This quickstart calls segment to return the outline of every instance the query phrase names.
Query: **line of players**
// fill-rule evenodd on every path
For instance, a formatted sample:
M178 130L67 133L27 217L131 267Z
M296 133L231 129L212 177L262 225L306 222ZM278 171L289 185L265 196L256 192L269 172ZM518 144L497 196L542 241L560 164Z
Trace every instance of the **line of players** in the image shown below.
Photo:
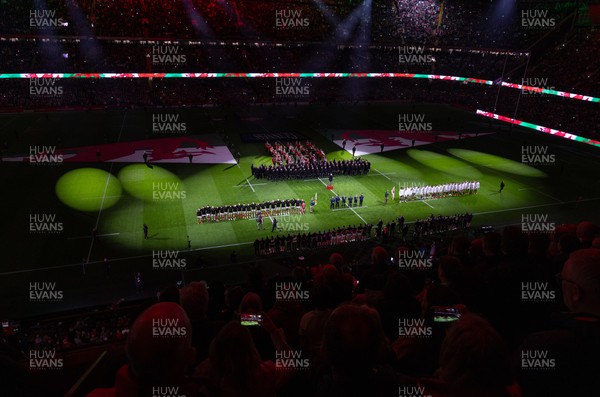
M265 178L271 180L296 179L301 179L315 177L325 177L329 175L360 175L368 173L371 165L369 161L358 158L357 159L347 160L317 161L306 163L300 163L288 164L280 166L267 166L263 165L257 166L251 165L251 173L257 179Z
M239 219L253 219L258 216L262 216L263 212L267 216L287 215L294 214L305 214L306 202L301 199L287 199L285 200L272 200L259 203L240 204L217 206L205 206L197 209L196 214L198 223L226 221L231 221Z
M398 192L398 197L400 202L404 202L413 200L428 199L435 199L450 196L455 196L472 194L476 194L480 187L480 181L464 181L464 182L427 186L420 186L400 188ZM392 200L394 200L395 186L392 190Z
M344 195L340 196L338 195L330 197L330 209L340 208L340 202L342 207L348 206L349 207L363 207L364 196L363 194L359 195L349 196Z

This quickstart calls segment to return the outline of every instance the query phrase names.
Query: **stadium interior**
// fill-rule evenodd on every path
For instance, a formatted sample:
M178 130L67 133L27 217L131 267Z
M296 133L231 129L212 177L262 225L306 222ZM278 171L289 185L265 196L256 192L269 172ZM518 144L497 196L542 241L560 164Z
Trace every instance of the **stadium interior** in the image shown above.
M500 397L597 396L600 392L600 83L600 0L0 0L0 175L3 191L0 275L0 396L15 397L334 397Z

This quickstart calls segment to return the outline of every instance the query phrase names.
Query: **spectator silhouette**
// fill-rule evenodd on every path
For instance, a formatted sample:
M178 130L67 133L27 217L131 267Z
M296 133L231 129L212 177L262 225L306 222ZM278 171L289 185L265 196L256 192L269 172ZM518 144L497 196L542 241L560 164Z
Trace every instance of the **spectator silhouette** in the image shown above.
M105 389L95 389L87 397L108 397L133 396L150 397L153 393L153 387L179 387L179 392L188 396L195 396L194 391L196 387L185 379L186 369L194 363L195 351L191 344L192 338L190 321L182 307L172 302L162 302L152 306L139 315L133 324L130 330L126 348L128 363L119 369L116 375L114 388ZM164 327L164 325L156 325L157 322L161 324L170 323L184 330L180 336L155 336L156 327Z
M275 348L269 335L263 327L250 327L249 330L255 345L263 361L275 359ZM248 292L243 296L238 309L237 314L259 314L263 313L263 305L261 297L257 294L253 292ZM237 315L234 319L238 319Z
M300 348L305 351L309 351L309 357L311 361L311 368L314 370L320 367L324 360L322 353L322 345L324 330L326 322L331 314L332 310L328 308L331 301L331 292L330 288L324 285L315 285L311 292L311 300L314 306L314 309L304 314L301 319L298 332L300 339Z
M206 358L210 343L215 334L216 325L207 319L207 315L209 298L209 294L205 283L196 281L181 289L180 294L181 305L184 309L190 320L192 327L192 344L196 350L196 363L200 362Z
M262 361L255 346L251 335L247 327L242 326L238 321L231 321L222 328L211 344L208 356L196 369L196 374L204 383L203 392L208 397L226 396L275 397L277 390L283 386L290 376L289 371L278 370L272 361ZM278 331L266 316L263 321L272 335L278 335ZM279 348L287 349L284 339L279 332L279 336L274 336L274 340L278 339Z
M520 389L513 379L511 371L509 353L499 333L484 318L471 314L467 314L451 325L442 344L440 355L440 366L437 372L438 381L424 381L425 395L430 395L434 397L489 397L493 396L500 397L520 396Z
M380 320L376 311L365 306L359 306L347 304L335 309L326 323L323 342L325 353L331 365L331 374L323 378L319 386L318 396L345 396L349 397L360 396L389 396L398 395L398 387L395 372L388 367L381 364L387 348Z
M600 249L589 248L576 251L570 255L561 272L557 276L562 290L563 300L568 312L553 318L550 329L532 334L523 341L518 352L516 367L520 369L519 374L519 381L526 396L595 396L600 393L600 363L598 359L600 352ZM521 353L533 351L546 353L548 359L554 359L556 368L540 369L536 370L523 368Z

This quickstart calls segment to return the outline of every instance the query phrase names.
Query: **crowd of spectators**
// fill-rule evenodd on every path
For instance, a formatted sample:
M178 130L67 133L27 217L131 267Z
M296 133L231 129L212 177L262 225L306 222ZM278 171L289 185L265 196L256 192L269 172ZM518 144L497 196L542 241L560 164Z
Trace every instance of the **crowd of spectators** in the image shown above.
M600 37L598 29L579 27L560 37L552 50L533 57L530 64L522 47L509 55L497 50L465 50L463 43L478 43L476 34L463 20L472 14L483 13L485 8L480 5L465 8L461 1L428 1L411 2L400 0L373 7L373 13L410 15L415 25L404 26L405 34L419 35L433 26L432 40L394 40L394 45L376 45L368 50L355 48L348 44L324 44L308 41L278 45L271 41L258 42L249 40L190 44L183 40L174 42L123 39L118 42L103 37L79 42L68 38L64 41L41 40L23 36L17 40L2 38L2 72L60 71L69 72L88 72L239 71L267 72L294 71L391 71L476 77L497 80L503 75L506 81L522 83L522 76L547 81L548 88L597 96L600 90L596 58ZM427 101L457 104L462 107L491 111L594 139L598 138L600 121L594 105L547 95L520 95L517 90L503 89L498 92L497 86L479 87L473 84L459 86L455 83L404 80L354 81L310 80L309 95L296 98L277 95L276 83L270 79L253 79L233 81L147 80L136 81L119 79L118 81L61 80L56 83L65 89L57 96L32 95L29 80L3 80L0 95L0 108L11 110L83 107L173 106L218 105L238 103L270 103L295 102L326 103L383 100ZM88 15L118 14L122 16L106 20L117 29L124 29L136 19L131 13L161 15L156 2L130 1L120 4L108 1L81 1L78 6ZM200 6L213 9L210 13L235 20L234 26L245 23L242 10L262 2L230 2L229 7L212 1ZM13 13L29 16L30 2L24 1L12 9L7 0L1 8L5 16L0 24L7 34L19 20ZM432 62L400 62L398 46L419 45ZM154 52L168 46L186 57L184 62L155 61ZM72 2L54 0L46 4L59 15L72 15ZM166 2L162 7L172 7L173 25L186 24L189 19L178 14L184 6L179 2ZM331 1L325 4L337 10L334 15L348 15L355 4ZM449 34L456 42L438 40L453 28L466 29L464 35L476 41L465 40L462 34ZM282 9L314 7L314 2L281 2ZM149 30L165 25L172 33L182 30L167 23L143 23ZM395 18L372 18L373 30L380 23L387 23ZM567 14L568 6L558 11L549 10L554 16ZM441 13L441 21L423 22ZM278 6L279 2L265 1L265 7ZM485 26L491 16L487 15L478 22ZM74 23L65 28L72 31ZM496 37L511 37L504 33ZM527 74L522 73L527 63ZM386 42L374 40L373 44Z
M423 236L455 230L469 228L473 217L473 215L469 213L459 214L451 216L445 216L439 215L436 217L432 214L426 220L417 220L414 225L413 239L420 240Z
M193 281L183 288L167 287L158 302L139 315L130 327L128 317L114 323L130 331L126 334L128 363L116 372L114 388L93 390L88 396L119 395L127 390L139 396L148 396L155 387L174 386L187 396L251 395L256 396L338 395L351 396L398 396L399 391L422 390L425 396L596 396L600 391L599 368L600 298L597 285L600 274L600 229L590 221L557 226L552 234L523 233L521 228L511 226L472 239L457 233L449 240L440 240L429 246L403 241L391 251L377 245L365 263L350 264L337 252L321 263L299 263L289 275L266 279L258 267L249 270L247 283L226 288L218 280L210 283ZM153 337L157 324L176 324L190 331L176 338ZM414 252L425 252L429 265L418 267L401 267L389 257L410 258ZM455 314L455 322L435 322L440 307ZM240 324L241 316L262 316L254 327ZM75 321L67 329L90 329L90 325ZM17 387L18 378L9 378L5 386L9 391ZM546 359L537 361L533 358L540 354ZM102 325L92 325L93 329L101 330ZM290 361L281 358L298 357Z
M370 224L341 227L315 232L304 231L300 233L290 233L297 226L293 224L289 231L287 226L277 227L277 231L289 232L287 234L258 238L254 242L255 255L259 256L300 251L319 249L342 244L365 241L373 238L385 244L395 240L406 241L416 244L431 236L459 230L469 230L473 215L466 213L452 216L432 215L428 218L423 220L417 220L413 223L412 234L410 230L410 224L406 222L403 216L385 223L381 219L374 225Z
M369 224L363 225L354 225L339 227L325 231L296 233L261 238L257 238L254 242L255 255L268 255L280 253L288 253L296 251L300 251L316 249L339 245L348 243L361 242L370 238L373 225Z
M587 29L578 29L571 32L564 38L560 39L552 49L543 55L543 59L528 71L528 75L548 79L550 85L563 87L566 91L582 93L600 93L600 68L598 67L597 56L600 50L600 28L594 27Z
M267 141L264 146L272 159L273 166L279 166L298 163L306 164L312 162L327 161L326 156L322 149L318 148L310 141L302 142L297 141L284 143L276 142L272 145Z
M75 348L106 343L122 341L126 339L131 325L131 317L139 314L135 310L125 309L104 311L77 317L52 320L26 325L26 332L25 339L29 349L40 350L56 349L58 351L64 351Z
M87 107L172 106L224 105L240 103L271 104L300 102L323 103L387 100L423 101L449 103L472 109L482 109L512 116L518 103L517 118L584 136L595 137L598 133L598 115L593 104L547 95L524 95L519 99L519 91L475 84L460 85L455 82L397 79L370 79L366 82L347 79L302 79L310 86L308 95L300 98L283 98L277 94L276 82L271 79L249 79L205 80L175 79L134 80L120 79L119 80L57 80L56 84L64 88L58 96L31 95L30 80L3 80L0 95L0 107L9 110ZM33 70L96 71L222 71L257 71L306 70L307 53L314 54L312 70L325 71L365 71L364 56L349 47L304 44L300 47L240 45L207 46L186 44L173 45L187 58L183 64L152 63L152 48L166 44L137 42L125 43L99 41L100 55L96 61L76 43L59 43L57 50L49 44L24 40L16 42L6 41L2 47L3 72L28 72ZM408 64L399 62L398 47L381 47L369 49L369 70L391 71L480 77L497 81L504 72L506 81L522 83L523 68L527 61L527 54L517 52L510 55L496 51L469 51L423 47L424 51L436 60L431 64ZM553 53L529 64L526 77L546 81L549 88L598 96L598 81L594 58L600 37L595 28L579 28L559 43ZM572 65L572 59L579 59L576 70ZM66 59L59 55L63 52L70 54Z
M462 46L467 41L473 46L492 48L516 48L544 34L544 29L523 29L518 9L502 13L489 3L460 0L385 0L372 3L370 8L362 7L363 13L357 14L363 2L326 0L318 4L308 0L256 0L234 1L166 0L160 1L126 0L117 2L112 0L53 0L44 2L44 9L56 13L52 16L68 22L51 29L30 24L30 11L43 8L33 0L4 0L0 5L0 35L44 35L116 37L140 38L227 39L338 42L343 43L361 32L361 26L368 18L364 13L370 12L370 36L373 43L391 43L395 42ZM546 7L559 21L575 9L571 7Z

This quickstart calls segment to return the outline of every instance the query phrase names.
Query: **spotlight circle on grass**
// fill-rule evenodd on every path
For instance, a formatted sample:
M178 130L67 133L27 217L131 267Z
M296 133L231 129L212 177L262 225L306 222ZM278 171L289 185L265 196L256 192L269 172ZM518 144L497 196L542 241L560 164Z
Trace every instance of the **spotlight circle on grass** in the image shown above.
M409 149L406 154L416 161L437 171L455 175L467 179L481 179L482 173L474 167L464 161L448 156L431 151L419 149Z
M152 164L151 167L144 164L130 164L121 169L118 174L118 178L122 185L125 191L134 197L144 201L159 204L167 204L186 198L186 190L183 183L179 177L166 169L156 165Z
M455 148L451 148L446 150L451 154L463 160L499 171L523 176L539 178L544 178L548 176L546 173L530 165L519 162L503 157L478 151Z
M84 211L97 211L111 207L117 203L121 197L122 193L122 186L118 179L113 175L104 170L92 168L80 168L68 172L61 176L56 184L55 189L58 198L66 205L77 210Z

